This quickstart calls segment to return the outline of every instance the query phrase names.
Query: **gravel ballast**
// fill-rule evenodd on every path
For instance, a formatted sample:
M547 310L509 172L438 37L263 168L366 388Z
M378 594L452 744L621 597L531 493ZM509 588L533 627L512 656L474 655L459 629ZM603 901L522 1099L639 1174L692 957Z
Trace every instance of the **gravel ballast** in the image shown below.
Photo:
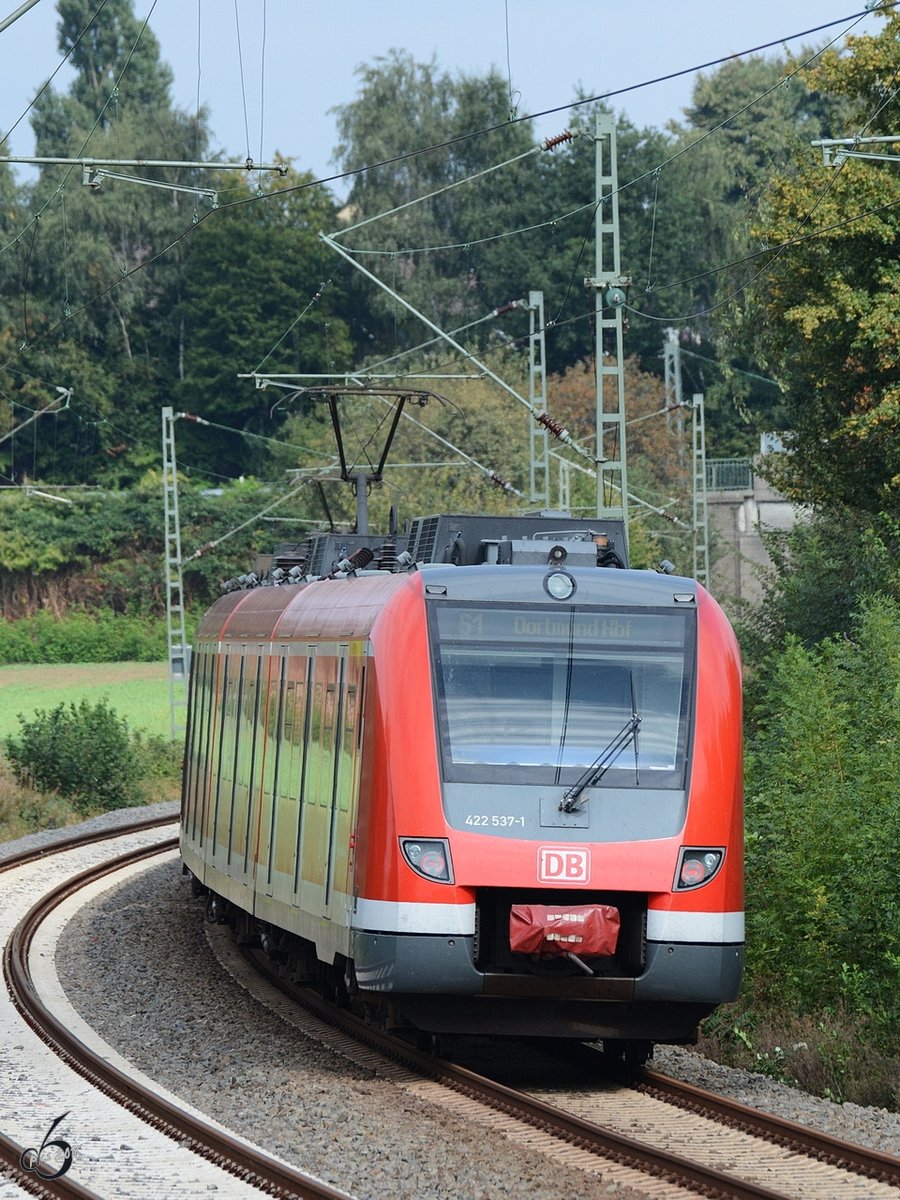
M553 1197L560 1195L560 1168L537 1153L420 1100L292 1028L240 990L214 958L204 933L203 902L193 898L177 861L167 860L104 895L71 921L57 950L57 969L70 1000L102 1037L143 1071L218 1120L301 1167L368 1200L400 1196L435 1198ZM727 1068L681 1048L658 1047L651 1065L658 1070L850 1141L900 1155L900 1114L819 1100L764 1076ZM564 1194L572 1199L616 1195L624 1200L634 1193L601 1177L577 1172L565 1179ZM120 824L133 814L113 813L90 824ZM60 835L34 835L47 845ZM155 806L161 815L177 811L171 806ZM0 846L0 862L15 846Z

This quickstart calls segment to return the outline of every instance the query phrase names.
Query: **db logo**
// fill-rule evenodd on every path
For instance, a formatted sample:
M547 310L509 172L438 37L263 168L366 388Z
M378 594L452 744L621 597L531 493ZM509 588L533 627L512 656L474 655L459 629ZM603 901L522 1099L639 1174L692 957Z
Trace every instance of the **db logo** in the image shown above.
M590 850L586 848L576 848L565 846L545 846L538 849L538 880L542 882L573 883L588 883L590 876Z

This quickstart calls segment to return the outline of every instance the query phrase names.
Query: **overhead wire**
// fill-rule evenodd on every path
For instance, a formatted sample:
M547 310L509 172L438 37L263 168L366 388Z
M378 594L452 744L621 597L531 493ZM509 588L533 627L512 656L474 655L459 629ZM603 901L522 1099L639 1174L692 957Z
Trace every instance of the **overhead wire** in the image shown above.
M815 240L823 235L900 205L898 200L866 210L810 233L795 236L784 242L763 248L737 260L737 264L767 255L775 254L793 245ZM545 330L562 328L594 319L596 312L592 309L546 325ZM448 370L471 359L472 355L451 354L431 367L436 372ZM489 348L480 352L482 359L489 360L507 351L509 347L505 345L493 349ZM680 282L689 282L694 279L714 275L731 268L734 264L729 263ZM527 342L527 334L513 340L513 345ZM397 373L396 379L408 378L410 373ZM396 357L402 357L408 351L401 351ZM670 319L662 317L651 319L662 321ZM649 317L645 312L638 315Z
M259 162L264 162L265 96L266 64L267 16L267 0L262 0L262 26L260 72L260 112L259 135Z
M763 43L751 48L637 83L520 116L448 138L433 144L397 154L375 162L279 189L267 194L267 198L324 184L336 182L440 150L447 149L474 138L486 135L519 123L526 122L618 97L639 89L692 74L806 37L849 21L854 23L876 12L893 10L900 0L883 0L875 9L868 9L789 35ZM235 203L248 203L252 198Z
M242 104L246 147L246 155L248 160L252 159L251 151L246 89L244 77L243 55L238 4L238 0L233 0L235 24L237 40L237 46L239 73Z
M783 87L785 83L796 75L818 57L831 45L840 39L836 38L818 50L776 83L716 126L670 156L662 163L618 188L619 193L650 176L655 178L656 183L655 192L653 223L651 234L650 261L648 265L648 292L652 285L652 264L653 234L655 230L656 200L658 196L660 174L663 167L674 161L720 130L743 112L778 88ZM346 228L331 236L335 237L344 235L361 226L384 218L422 201L429 199L452 187L459 186L463 183L471 182L476 176L472 176L435 191L426 196L420 197L401 206L370 218L353 226ZM573 215L588 208L592 209L591 220L582 240L582 246L578 256L578 261L580 261L593 225L593 221L599 206L599 202L594 202L581 206L566 216ZM408 249L401 251L391 251L367 250L347 247L348 252L356 254L370 253L390 255L400 252L405 253L420 253L426 250L438 249L438 247L421 248L415 251ZM578 267L577 261L566 292L556 318L548 324L553 327L558 327L570 293L573 279ZM495 170L533 154L537 148L532 148L527 152L503 163L494 165L490 170ZM467 242L449 246L439 247L443 249L459 249L464 247L468 248L473 242ZM561 218L555 218L548 221L528 228L539 228L551 223L558 223ZM492 240L501 236L507 236L516 231L505 231L486 240ZM714 270L709 274L714 274L721 270L730 269L733 263ZM845 29L838 37L846 36ZM631 309L637 313L642 311L637 309ZM653 318L661 321L667 318ZM733 293L730 298L734 298L737 293ZM397 357L401 357L406 352L402 352ZM457 356L453 361L461 361ZM666 287L674 285L663 285ZM487 172L480 172L479 175ZM705 312L711 310L701 310Z
M66 63L87 32L110 0L101 0L92 15L49 76L40 87L32 99L10 128L0 138L0 145L7 141L11 135L28 114L42 94L49 88L56 76Z
M79 149L83 150L96 130L109 106L117 96L119 85L129 66L159 0L151 0L151 7L128 54L125 62L108 97L101 107L90 129L83 139ZM74 169L74 164L65 168L62 181L25 226L23 230L9 241L6 246L0 248L0 255L12 245L17 244L21 237L30 227L33 231L29 259L36 235L38 224L42 215L65 186ZM23 331L23 342L20 351L28 346L27 327ZM123 272L117 284L132 273ZM81 40L88 27L79 34L77 41ZM94 13L93 21L102 9L102 5ZM23 308L26 300L23 295Z
M665 285L665 289L711 276L766 255L778 257L789 248L816 239L867 218L898 207L900 200L893 200L822 227L806 234L796 234L773 246L768 246L744 256L740 259L680 281ZM696 312L679 316L656 316L627 304L623 306L635 314L650 320L674 323L687 320L714 310L743 292L763 271L759 271L722 301ZM800 221L798 228L802 227L825 197L825 192L818 197L814 206Z
M377 167L389 165L426 153L441 149L512 124L551 114L627 93L636 89L722 64L801 37L807 37L814 33L845 23L849 20L861 19L871 14L872 10L867 10L862 13L858 13L808 29L799 33L761 44L749 50L726 56L701 64L623 88L614 90L591 97L584 98L567 105L563 105L494 125L446 140L427 147L403 153L373 164L282 188L260 195L243 197L220 207L217 211L280 196L286 193L303 190L326 183L364 173ZM122 277L73 311L79 312L106 296L112 289L137 272L149 266L178 244L201 223L211 216L212 212L201 214L191 225L154 255L148 257L143 262L123 273ZM120 80L130 62L131 58L156 4L157 0L153 0L153 4L119 77ZM664 161L663 167L716 131L711 131ZM887 0L877 7L881 10L892 9L899 0ZM103 112L108 104L108 100L101 111L85 140L85 145L102 116ZM58 322L46 330L43 336L48 336L55 332L65 322ZM19 240L21 232L4 247L0 248L0 253ZM647 172L623 186L632 186L651 172ZM591 205L584 205L572 212L582 211ZM101 10L107 0L102 0L97 12ZM36 220L40 216L39 212L32 220ZM555 325L562 323L558 318Z
M759 101L784 85L839 40L848 34L849 30L844 30L841 34L816 51L776 83L715 126L665 159L662 163L641 175L618 187L617 191L620 193L651 176L656 176L657 180L662 169L676 160L719 131ZM685 314L681 316L656 316L634 306L626 305L627 310L651 320L672 323L683 322L708 313L730 302L738 296L760 276L762 269L721 301L689 314ZM771 253L774 249L770 247L764 250L729 263L722 266L675 283L652 287L654 291L665 290L670 287L681 286L687 282L717 274L758 256L763 253ZM558 327L570 293L572 281L577 273L578 265L585 249L590 231L588 230L583 238L581 249L578 256L563 303L556 318L548 324L553 327ZM820 194L812 208L800 221L798 229L802 228L811 218L816 209L834 185L837 174L834 174ZM781 244L777 249L782 252L791 246L807 239L799 235ZM869 119L862 128L863 131L868 128L875 119L880 111L889 103L890 97L886 97L884 102ZM828 232L844 223L848 223L860 218L857 217L816 232L813 236L817 236L824 232ZM582 206L593 208L591 225L600 205L601 201L596 201L589 205ZM870 11L857 15L850 30L866 15L870 15ZM879 210L870 211L860 216L872 215ZM894 81L900 71L899 67L894 76ZM893 5L887 5L883 7L893 7Z
M258 374L265 363L284 341L315 304L320 300L325 290L333 281L333 276L320 284L318 289L306 305L263 357L251 374Z
M340 237L372 223L387 218L414 206L433 199L459 187L470 184L479 179L521 161L538 153L542 147L536 145L511 158L484 168L472 174L453 181L429 193L424 194L395 207L333 232L329 236L335 238Z
M202 57L202 0L197 0L197 77L194 138L195 157L199 157L200 149L201 101Z
M840 22L833 22L828 25L841 24L848 20L852 20L852 24L829 42L821 47L770 87L716 125L670 155L659 164L624 184L618 186L615 192L611 192L602 200L610 200L613 195L621 193L650 177L656 177L656 193L658 197L659 180L662 169L680 158L714 135L761 100L783 86L824 52L842 38L869 13L868 12L845 18ZM583 205L561 217L551 218L522 230L504 231L482 239L470 239L465 242L435 247L404 248L400 250L377 250L347 247L347 252L357 255L387 255L399 253L416 254L466 248L467 252L471 246L490 241L498 240L503 237L516 235L559 223L563 220L587 209L591 209L591 216L582 239L582 243L569 279L565 294L556 316L549 324L555 328L559 325L571 294L573 283L577 275L580 263L593 229L594 222L602 201L597 200ZM367 224L385 218L400 209L394 209L370 218L359 224ZM405 208L430 198L445 189L441 189L431 195L418 198L400 207ZM478 176L472 176L456 182L450 186L457 186L469 182ZM707 308L696 312L693 316L705 315L714 308ZM816 29L796 36L806 36L810 33L830 26L821 26ZM335 238L350 231L345 229L336 234L329 235ZM728 61L743 55L734 55L719 61ZM650 316L635 308L633 312ZM688 315L677 320L691 319ZM592 100L585 100L578 103L590 103ZM497 164L497 167L508 165L508 163ZM655 226L655 201L654 203L654 230ZM660 320L668 319L651 317L651 319ZM534 153L535 148L526 153ZM742 52L751 54L757 51ZM737 292L728 299L733 299ZM514 159L507 162L518 161ZM527 156L523 154L520 158Z

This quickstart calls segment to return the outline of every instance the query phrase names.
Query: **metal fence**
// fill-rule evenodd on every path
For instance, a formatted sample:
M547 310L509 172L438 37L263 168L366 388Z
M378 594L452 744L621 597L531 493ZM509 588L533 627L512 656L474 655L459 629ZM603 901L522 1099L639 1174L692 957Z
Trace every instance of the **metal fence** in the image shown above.
M754 477L752 460L744 458L706 459L706 486L708 491L752 491L754 486Z

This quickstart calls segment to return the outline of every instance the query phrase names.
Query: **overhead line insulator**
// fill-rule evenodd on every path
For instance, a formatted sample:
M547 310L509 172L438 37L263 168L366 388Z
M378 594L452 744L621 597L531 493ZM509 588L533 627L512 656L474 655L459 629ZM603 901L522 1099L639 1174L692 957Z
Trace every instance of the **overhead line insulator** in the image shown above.
M489 476L490 481L498 488L511 494L520 495L520 492L508 481L495 472L492 472Z
M560 144L572 141L574 136L571 131L565 130L563 133L546 139L541 143L542 150L551 150Z
M569 443L573 440L567 429L558 421L551 417L549 413L543 412L536 417L536 421L541 425L548 429L556 438L565 443Z
M523 306L523 301L519 300L508 302L494 309L492 315L496 317L504 315L509 312L519 308Z

